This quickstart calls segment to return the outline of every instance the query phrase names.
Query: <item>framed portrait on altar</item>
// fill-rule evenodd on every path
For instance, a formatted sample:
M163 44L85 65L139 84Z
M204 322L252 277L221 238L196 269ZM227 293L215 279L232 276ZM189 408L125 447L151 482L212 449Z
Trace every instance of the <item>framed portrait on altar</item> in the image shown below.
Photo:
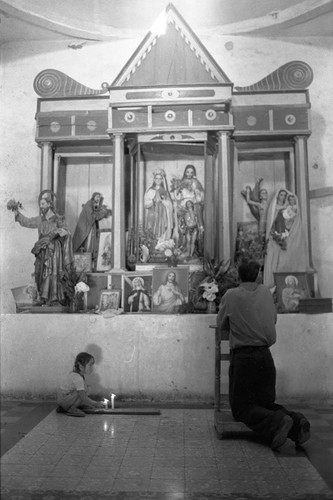
M309 298L311 297L311 282L309 274L305 272L287 272L283 273L274 273L274 279L276 286L276 297L277 313L295 313L299 312L299 300Z
M111 269L112 261L112 250L111 239L112 235L111 231L107 230L99 230L98 243L98 251L96 267L96 271L99 272L107 271Z
M153 269L152 311L155 313L174 314L180 313L184 305L188 303L189 287L189 266L180 266L178 267L157 267Z
M145 273L129 272L122 275L122 290L123 294L122 301L122 305L124 312L131 313L147 313L152 311L152 273Z
M108 310L118 310L120 306L121 294L121 290L119 289L106 289L101 291L100 296L98 312L104 312Z

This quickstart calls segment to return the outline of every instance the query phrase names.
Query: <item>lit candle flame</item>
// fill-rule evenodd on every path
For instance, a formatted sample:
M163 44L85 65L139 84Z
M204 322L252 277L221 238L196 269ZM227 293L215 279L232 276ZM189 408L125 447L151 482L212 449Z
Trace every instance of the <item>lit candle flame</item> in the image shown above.
M111 406L113 410L114 408L114 400L116 396L116 395L112 393L111 396Z

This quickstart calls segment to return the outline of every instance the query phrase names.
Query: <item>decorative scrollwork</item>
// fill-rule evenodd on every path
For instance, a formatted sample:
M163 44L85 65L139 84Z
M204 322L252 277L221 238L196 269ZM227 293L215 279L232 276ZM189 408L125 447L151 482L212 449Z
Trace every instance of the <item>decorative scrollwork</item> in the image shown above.
M136 117L135 118L135 113L131 112L127 112L126 114L125 112L124 118L127 123L130 123L134 122Z
M176 113L172 110L167 110L169 111L165 112L164 116L166 120L166 121L170 122L174 121L176 117Z
M217 115L216 111L212 109L208 109L205 114L205 116L207 120L212 121L216 119Z
M296 122L296 118L293 114L289 114L285 116L285 121L287 125L291 125L290 126L295 124Z
M104 86L101 90L92 89L81 84L62 72L54 69L47 69L42 71L35 77L33 86L35 91L39 96L48 98L55 97L82 96L80 95L97 95L106 93L108 89Z
M253 126L256 125L257 121L257 118L255 116L251 115L250 116L249 115L247 119L247 123L249 126Z
M305 89L313 82L313 72L311 68L307 63L300 61L291 61L278 68L278 69L253 85L245 87L235 87L235 90L248 92L246 91L279 90L300 90Z

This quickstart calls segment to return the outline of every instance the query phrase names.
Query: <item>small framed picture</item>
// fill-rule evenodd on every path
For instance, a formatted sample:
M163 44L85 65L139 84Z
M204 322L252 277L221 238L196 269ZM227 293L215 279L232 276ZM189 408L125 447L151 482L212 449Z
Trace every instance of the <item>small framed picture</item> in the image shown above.
M153 268L153 293L152 298L153 308L153 312L160 313L169 313L174 314L179 313L184 305L188 302L189 276L189 267L186 266L182 267L173 267Z
M125 312L140 313L151 312L152 288L152 273L142 273L130 272L123 275L123 297L122 306Z
M98 254L97 258L96 271L99 272L107 271L111 269L112 261L112 256L111 235L111 231L107 230L99 230L98 247Z
M74 265L75 269L78 273L85 272L91 272L92 270L92 254L89 252L80 252L78 253L74 253Z
M104 289L106 290L102 290L101 289L98 312L103 312L109 310L118 310L120 305L121 294L121 290L119 289Z
M274 278L276 286L276 293L277 313L294 313L299 312L299 300L309 298L311 297L311 282L310 275L305 272L291 272L287 273L274 273Z

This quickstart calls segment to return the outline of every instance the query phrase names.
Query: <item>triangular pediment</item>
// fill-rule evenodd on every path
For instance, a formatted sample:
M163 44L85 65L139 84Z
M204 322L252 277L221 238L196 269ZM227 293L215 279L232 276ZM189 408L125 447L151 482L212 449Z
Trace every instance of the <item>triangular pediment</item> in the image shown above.
M222 70L204 46L173 5L169 4L159 17L130 59L113 82L112 86L124 86L128 87L180 85L231 83L229 79Z

